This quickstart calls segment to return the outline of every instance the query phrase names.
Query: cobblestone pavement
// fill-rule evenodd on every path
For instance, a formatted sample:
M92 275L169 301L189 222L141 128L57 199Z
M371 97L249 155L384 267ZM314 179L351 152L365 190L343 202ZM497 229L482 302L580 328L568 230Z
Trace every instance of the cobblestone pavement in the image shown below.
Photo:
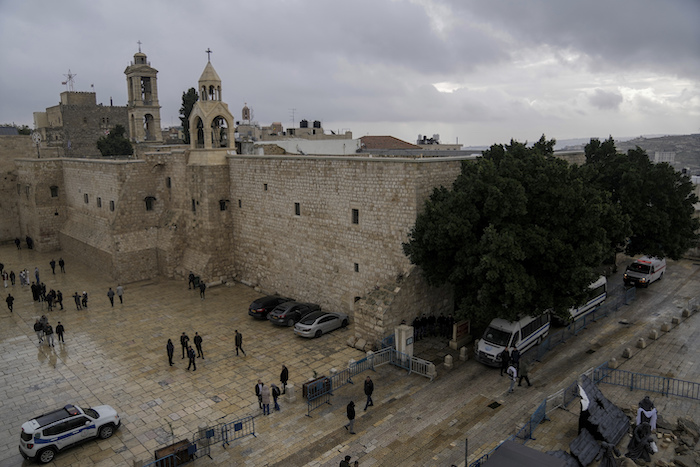
M669 262L669 274L663 280L640 292L633 304L598 322L545 356L531 371L532 388L518 388L513 395L507 395L508 381L497 372L473 361L460 362L456 353L433 340L419 342L415 347L421 356L439 363L448 352L455 356L455 368L449 372L438 366L438 378L434 382L387 365L366 373L335 393L330 402L307 415L307 407L300 394L301 384L315 373L327 375L331 368L344 369L350 359L361 359L365 354L345 345L354 326L311 340L296 337L291 330L249 318L246 307L262 293L240 284L209 288L204 301L181 281L161 279L125 285L124 304L110 306L106 291L118 285L99 271L85 270L75 258L65 257L67 273L52 275L48 262L60 254L16 249L12 246L0 246L0 259L9 270L29 269L31 278L36 265L47 287L63 291L65 310L48 312L32 299L28 287L7 288L16 297L14 314L3 308L0 318L0 421L0 467L24 465L17 448L21 424L34 416L71 402L81 405L110 404L120 411L124 426L109 440L91 441L60 454L53 465L133 465L133 461L150 461L156 449L193 435L201 424L212 425L254 415L256 436L245 437L224 449L220 443L211 447L211 457L198 458L194 465L295 465L334 466L347 454L362 465L464 465L464 442L468 437L470 462L512 434L544 398L573 382L578 374L613 357L620 359L623 347L633 347L637 337L677 315L687 300L700 295L698 267L689 261ZM623 363L622 368L700 382L698 318L695 314ZM571 413L558 408L538 429L528 445L542 450L564 448L575 435L577 407L569 407ZM262 417L253 388L257 379L278 384L281 364L289 366L291 382L296 385L296 402L280 401L283 410ZM66 343L53 347L39 346L31 324L44 313L54 327L60 319L66 328ZM197 372L186 371L186 360L181 359L178 336L185 330L192 339L196 330L204 337L205 360L197 359ZM659 396L654 399L664 415L686 414L700 418L697 402ZM600 386L617 405L633 407L643 394L609 386ZM356 436L345 431L345 405L352 399L357 404ZM368 373L375 382L374 406L365 411L362 382ZM89 309L77 312L70 295L85 290L90 294ZM247 358L234 355L234 328L242 331ZM169 337L176 345L175 367L168 366L164 346Z

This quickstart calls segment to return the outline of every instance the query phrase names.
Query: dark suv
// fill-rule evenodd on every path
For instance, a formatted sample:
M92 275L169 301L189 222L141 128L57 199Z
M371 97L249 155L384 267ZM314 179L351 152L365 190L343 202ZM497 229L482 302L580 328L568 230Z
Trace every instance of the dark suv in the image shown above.
M271 312L269 313L268 318L273 324L287 326L291 327L303 317L310 313L321 309L319 305L311 303L302 303L293 301L289 301L278 306Z
M263 297L257 299L250 304L248 314L257 319L266 319L269 312L279 305L283 303L291 301L293 299L278 296L276 295L271 295Z

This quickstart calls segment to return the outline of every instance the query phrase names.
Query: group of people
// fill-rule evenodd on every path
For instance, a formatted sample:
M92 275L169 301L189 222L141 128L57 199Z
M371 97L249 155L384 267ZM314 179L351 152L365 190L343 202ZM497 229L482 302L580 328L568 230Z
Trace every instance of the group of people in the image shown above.
M344 424L345 429L349 431L350 434L357 434L354 432L355 410L355 403L351 400L346 407L346 414L348 422L345 426ZM370 377L371 376L367 376L364 383L364 391L366 398L366 404L364 408L364 412L369 407L374 405L373 403L372 396L374 389L374 384Z
M76 291L73 295L74 300L76 305L76 309L79 311L83 309L87 309L88 305L88 293L84 290L81 295Z
M25 238L26 244L28 249L33 249L33 240L28 234ZM15 244L18 250L22 249L21 248L21 241L19 237L16 237L14 241Z
M64 343L64 337L65 329L60 320L57 323L55 331L48 321L47 315L42 315L41 318L37 318L34 324L33 328L37 336L40 345L44 342L49 346L54 347L54 331L57 336L60 343Z
M527 382L528 386L532 386L529 379L529 363L521 358L519 350L515 346L511 349L507 346L499 355L501 362L501 366L500 375L503 376L504 372L510 379L510 385L508 393L513 393L516 381L518 382L518 386L522 386L523 379Z
M193 340L196 350L190 345L190 339L186 332L182 332L180 338L180 342L182 350L182 359L188 358L189 362L187 369L188 371L192 368L196 372L196 358L200 358L204 359L204 354L202 346L203 340L201 336L196 331ZM173 359L174 353L174 345L171 339L168 339L166 346L166 350L170 366L174 365Z
M415 318L412 323L414 330L415 340L421 340L427 337L434 337L451 338L452 334L452 329L455 321L453 316L451 314L446 316L442 313L437 317L431 313L428 317L424 312L422 315Z
M120 304L123 304L123 299L124 289L119 283L116 288L116 293L110 286L107 294L108 298L112 307L114 306L114 297L115 295L119 298Z
M200 293L200 299L205 300L205 292L207 287L204 281L200 279L197 279L193 272L190 270L188 277L188 289L199 289Z
M270 397L272 396L274 403L274 411L281 411L278 401L278 397L282 394L278 386L273 384L267 387L259 378L255 387L255 393L258 399L260 409L262 409L264 415L270 415Z

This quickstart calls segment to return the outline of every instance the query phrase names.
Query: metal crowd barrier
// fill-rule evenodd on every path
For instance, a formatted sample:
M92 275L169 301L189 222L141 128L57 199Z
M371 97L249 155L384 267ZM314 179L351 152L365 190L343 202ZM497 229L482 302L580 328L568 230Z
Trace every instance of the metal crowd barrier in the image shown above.
M650 392L655 392L666 396L670 395L687 398L695 400L700 400L700 383L659 376L637 373L625 370L608 368L607 363L595 369L593 381L597 384L602 383L626 387L629 387L631 391L635 389Z
M255 433L254 419L253 415L222 425L221 430L221 440L222 438L224 448L233 441L251 435L257 437Z

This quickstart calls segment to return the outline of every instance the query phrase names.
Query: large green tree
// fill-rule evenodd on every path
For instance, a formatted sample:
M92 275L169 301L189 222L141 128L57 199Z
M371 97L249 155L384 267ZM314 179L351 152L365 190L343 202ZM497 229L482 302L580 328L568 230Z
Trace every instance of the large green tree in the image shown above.
M118 124L105 136L98 139L97 146L103 157L104 156L121 156L133 154L133 147L129 139L124 136L126 131L124 127Z
M441 186L433 191L403 247L411 262L421 267L428 282L434 285L452 284L459 304L459 315L470 318L477 325L486 323L495 317L510 319L551 309L565 317L569 308L581 303L610 242L602 220L615 213L616 208L605 194L590 184L585 183L576 167L552 156L554 140L546 140L544 136L531 147L512 140L510 145L494 145L475 162L463 162L461 173L450 190Z
M585 147L586 163L583 167L586 178L597 187L610 193L611 200L616 203L629 221L630 229L626 237L620 238L619 232L611 237L618 251L622 251L628 255L646 254L654 256L678 259L691 247L697 244L700 222L694 215L694 204L698 202L698 198L694 193L694 188L689 178L675 170L667 163L652 163L644 150L638 147L623 154L616 151L613 139L609 139L602 143L594 139ZM608 228L610 233L614 229Z
M182 104L180 110L180 118L183 129L184 137L184 141L187 145L190 143L189 126L189 118L194 105L198 100L198 94L195 88L190 88L187 92L183 92L182 99Z

